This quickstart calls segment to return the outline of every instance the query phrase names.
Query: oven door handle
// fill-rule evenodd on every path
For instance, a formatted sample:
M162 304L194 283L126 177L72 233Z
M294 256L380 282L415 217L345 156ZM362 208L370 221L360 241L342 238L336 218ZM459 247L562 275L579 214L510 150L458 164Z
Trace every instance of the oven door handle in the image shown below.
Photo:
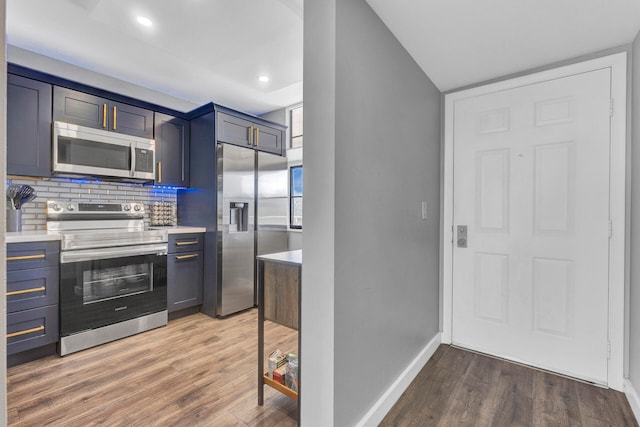
M107 259L122 258L134 256L155 255L166 255L168 247L167 243L161 243L163 244L139 245L114 247L68 251L60 251L60 264Z

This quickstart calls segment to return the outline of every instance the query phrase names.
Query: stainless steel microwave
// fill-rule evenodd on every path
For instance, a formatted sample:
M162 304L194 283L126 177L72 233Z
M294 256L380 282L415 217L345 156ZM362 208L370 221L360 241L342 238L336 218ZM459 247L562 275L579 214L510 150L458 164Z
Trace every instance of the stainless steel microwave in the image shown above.
M155 141L150 139L56 121L53 125L53 173L59 175L69 174L112 177L118 177L135 180L155 180Z

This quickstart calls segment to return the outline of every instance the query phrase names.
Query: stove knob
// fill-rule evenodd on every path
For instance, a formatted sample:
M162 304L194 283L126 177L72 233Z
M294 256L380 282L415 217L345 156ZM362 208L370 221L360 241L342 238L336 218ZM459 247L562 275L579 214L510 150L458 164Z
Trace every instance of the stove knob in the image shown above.
M68 211L73 211L75 210L75 206L72 204L68 204L70 205L66 205L68 206L66 207Z
M58 211L62 210L62 207L56 203L55 202L52 206L52 208L54 211Z
M136 204L135 206L134 204L134 209L135 211L139 211L141 210L141 206Z
M126 211L130 211L131 208L130 205L126 204L123 206L123 210Z

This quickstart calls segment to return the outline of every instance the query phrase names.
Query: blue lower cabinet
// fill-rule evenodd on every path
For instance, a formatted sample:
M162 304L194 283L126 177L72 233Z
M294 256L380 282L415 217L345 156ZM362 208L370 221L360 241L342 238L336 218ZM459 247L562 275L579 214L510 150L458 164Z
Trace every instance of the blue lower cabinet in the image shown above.
M13 243L7 244L7 255L6 259L7 273L6 299L7 307L7 355L13 355L24 352L20 357L22 361L28 361L30 355L38 353L38 351L31 351L57 342L59 337L59 242L55 241L43 242Z
M7 314L7 354L10 355L54 343L58 341L58 305L46 306Z
M203 294L203 253L202 248L203 234L198 232L193 234L178 234L169 236L169 253L167 257L167 293L168 311L173 312L202 304Z

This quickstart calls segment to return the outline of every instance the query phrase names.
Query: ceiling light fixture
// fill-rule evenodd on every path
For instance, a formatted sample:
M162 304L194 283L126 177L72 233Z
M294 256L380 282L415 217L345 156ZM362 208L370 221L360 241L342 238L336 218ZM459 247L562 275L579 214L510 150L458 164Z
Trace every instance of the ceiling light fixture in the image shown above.
M259 77L258 75L258 80L261 82L265 83L269 81L270 80L268 76L264 75L260 75Z
M137 18L137 22L142 25L148 27L152 26L152 22L149 18L142 16L138 16Z

